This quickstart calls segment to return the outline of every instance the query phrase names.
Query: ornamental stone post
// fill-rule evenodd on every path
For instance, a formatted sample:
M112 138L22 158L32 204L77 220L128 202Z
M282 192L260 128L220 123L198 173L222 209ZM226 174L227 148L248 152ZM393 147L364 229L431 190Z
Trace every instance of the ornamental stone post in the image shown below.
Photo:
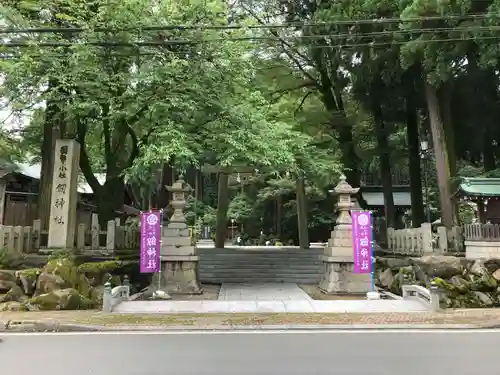
M340 180L334 191L338 196L337 208L339 212L336 221L336 225L324 250L324 254L321 258L323 265L323 275L320 282L319 287L321 291L327 294L364 294L371 290L370 274L354 274L354 257L352 233L352 222L350 211L353 207L351 196L359 191L359 188L354 188L347 183L345 176L341 176Z
M198 271L198 264L199 258L196 254L196 250L192 243L185 217L184 210L186 203L185 196L193 189L180 178L171 186L166 186L167 190L172 193L172 199L170 204L174 211L166 227L162 227L161 259L161 271L156 278L157 282L159 277L160 290L166 293L173 294L201 294L203 291L199 284Z

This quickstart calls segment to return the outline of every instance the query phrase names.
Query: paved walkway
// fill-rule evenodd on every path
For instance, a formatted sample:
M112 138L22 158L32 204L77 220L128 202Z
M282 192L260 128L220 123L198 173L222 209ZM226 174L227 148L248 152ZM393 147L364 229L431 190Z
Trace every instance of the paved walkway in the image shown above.
M305 300L308 301L312 299L296 284L288 283L224 283L221 287L218 299L220 301L291 301L301 301Z
M378 300L374 301L362 300L337 300L325 301L313 300L295 284L277 283L257 283L253 284L223 284L220 291L218 300L184 301L130 301L119 304L114 311L118 313L161 313L165 314L192 313L198 314L207 313L281 313L285 312L294 313L359 313L382 312L400 313L405 312L419 312L428 311L426 307L418 301L400 300Z
M123 302L114 308L114 312L121 313L155 313L170 314L189 313L193 314L214 313L281 313L285 312L294 313L366 313L385 312L392 313L415 312L424 312L429 310L424 305L417 301L399 300L379 300L375 301L361 300L349 300L321 301L311 300L293 301L289 300L275 301L206 301L131 301Z

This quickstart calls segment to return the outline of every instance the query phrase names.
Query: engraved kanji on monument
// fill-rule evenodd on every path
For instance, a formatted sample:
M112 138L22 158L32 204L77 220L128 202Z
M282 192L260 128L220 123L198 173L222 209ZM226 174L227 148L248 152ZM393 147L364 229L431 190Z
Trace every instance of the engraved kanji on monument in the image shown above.
M48 250L60 248L70 249L74 247L77 215L76 211L78 198L77 187L78 182L79 166L80 144L73 140L64 140L60 139L56 140L54 166L52 184L50 219L48 231Z

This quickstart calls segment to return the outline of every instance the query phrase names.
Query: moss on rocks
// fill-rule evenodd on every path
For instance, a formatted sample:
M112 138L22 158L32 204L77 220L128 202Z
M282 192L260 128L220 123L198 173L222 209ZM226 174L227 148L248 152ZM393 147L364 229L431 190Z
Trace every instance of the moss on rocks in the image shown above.
M21 302L21 301L26 299L26 297L23 292L23 291L18 285L14 284L10 290L7 293L0 296L0 302Z
M39 295L59 289L72 288L76 290L82 295L86 297L90 297L91 288L87 278L86 278L84 274L79 272L77 267L71 259L63 258L56 258L49 261L43 268L37 283L36 294Z
M0 281L6 281L15 282L16 280L15 272L13 271L4 270L0 270Z
M70 288L58 290L53 291L53 292L34 297L27 301L26 305L36 310L70 310L89 309L93 305L91 301L80 294L76 289Z
M36 279L37 276L41 273L41 269L39 268L28 268L30 269L19 270L18 272L22 275L30 279Z
M443 279L439 277L435 277L433 280L436 285L440 288L442 288L445 290L453 291L455 290L455 286L453 284L449 283Z
M94 262L90 262L84 263L78 266L78 271L82 273L98 274L100 273L111 272L121 267L122 265L122 261L116 260L108 260L110 261Z

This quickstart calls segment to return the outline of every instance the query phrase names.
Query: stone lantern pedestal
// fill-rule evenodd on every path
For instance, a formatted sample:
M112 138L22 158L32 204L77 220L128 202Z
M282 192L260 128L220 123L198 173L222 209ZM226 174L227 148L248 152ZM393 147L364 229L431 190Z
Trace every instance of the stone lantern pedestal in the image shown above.
M351 195L357 193L360 188L352 188L346 181L345 176L342 176L339 183L333 191L338 195L338 202L337 207L339 211L335 226L321 259L323 263L323 275L320 282L319 287L321 291L327 294L365 294L371 290L371 283L370 274L354 274L354 257L352 233L352 220L349 212L353 205L351 199Z
M166 188L172 193L172 199L170 204L174 211L166 227L162 227L161 262L161 272L156 277L157 282L159 277L160 290L170 294L201 294L203 291L199 284L198 271L198 264L199 258L196 254L196 250L192 242L184 214L185 200L185 194L191 191L190 187L186 185L181 178L171 186Z

